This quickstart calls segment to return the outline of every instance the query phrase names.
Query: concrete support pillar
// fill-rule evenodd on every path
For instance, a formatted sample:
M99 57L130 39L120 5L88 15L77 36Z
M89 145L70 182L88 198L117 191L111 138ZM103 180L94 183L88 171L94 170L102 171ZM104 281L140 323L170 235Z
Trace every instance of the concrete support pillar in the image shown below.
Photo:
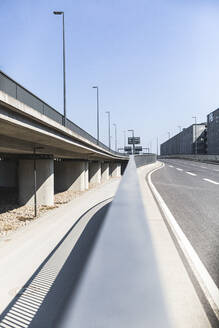
M46 205L50 206L54 205L54 159L36 159L36 169L37 191L37 205ZM30 205L34 205L34 160L19 160L18 178L19 198L19 203L22 205L26 204Z
M79 191L83 191L86 189L88 182L87 183L86 172L86 162L84 161L65 160L63 161L55 161L55 192L61 192L67 190Z
M113 177L120 177L121 175L121 163L110 163L110 175Z
M0 163L0 187L10 188L14 188L17 187L17 162L12 160L1 160Z
M90 162L89 165L89 183L90 187L94 187L96 185L101 183L101 163L99 162Z
M85 189L89 189L89 164L87 160L85 163Z
M109 181L109 163L101 163L101 181L102 183L107 181L108 179Z

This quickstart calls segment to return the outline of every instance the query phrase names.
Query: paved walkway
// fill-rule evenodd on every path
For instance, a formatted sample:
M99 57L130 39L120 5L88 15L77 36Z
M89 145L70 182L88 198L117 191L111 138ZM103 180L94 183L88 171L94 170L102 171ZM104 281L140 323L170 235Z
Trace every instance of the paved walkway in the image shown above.
M0 313L2 312L40 265L52 251L77 220L87 211L99 203L114 196L120 181L118 178L113 178L104 184L98 186L94 189L89 190L80 197L59 208L47 213L35 221L11 235L10 238L5 238L0 241Z

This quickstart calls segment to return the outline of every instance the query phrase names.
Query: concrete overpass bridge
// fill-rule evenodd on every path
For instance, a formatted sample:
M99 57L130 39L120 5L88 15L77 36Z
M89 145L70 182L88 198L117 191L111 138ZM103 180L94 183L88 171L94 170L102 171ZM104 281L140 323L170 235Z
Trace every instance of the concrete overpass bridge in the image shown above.
M16 234L11 238L7 236L0 241L0 328L68 328L72 327L89 328L109 328L113 327L126 328L143 328L147 327L160 328L214 328L218 327L219 293L217 275L212 270L213 281L196 253L191 236L191 225L185 231L180 226L181 214L179 209L183 204L187 205L179 195L184 186L186 196L192 183L190 179L187 186L180 174L184 173L187 178L191 179L198 175L186 169L163 164L156 161L156 155L152 154L127 157L111 150L70 121L64 127L62 115L0 71L0 188L17 188L19 204L33 204L35 195L40 205L54 205L54 192L66 190L85 191L91 187L100 186L70 203L51 212ZM170 209L180 214L180 218L174 218L163 199L167 199ZM208 193L217 195L216 183ZM152 173L155 178L156 188L151 177ZM208 267L216 267L215 262ZM191 212L184 221L191 217ZM175 180L177 188L173 189Z
M0 187L18 187L18 196L20 204L33 203L34 195L34 178L36 186L38 204L43 205L53 205L54 201L54 191L62 191L70 188L75 191L82 191L107 180L111 177L120 176L128 160L126 156L112 150L69 120L63 125L63 116L58 112L29 91L1 72L0 73L0 155L1 159L0 166L0 176L5 176L0 181Z

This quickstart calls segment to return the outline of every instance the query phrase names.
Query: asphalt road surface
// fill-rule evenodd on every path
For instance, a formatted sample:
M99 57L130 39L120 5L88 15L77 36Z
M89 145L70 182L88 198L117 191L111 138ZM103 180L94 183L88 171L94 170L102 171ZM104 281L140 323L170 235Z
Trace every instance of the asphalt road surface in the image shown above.
M170 159L161 160L166 164L163 168L152 174L152 181L158 191L174 216L183 231L211 276L218 288L219 286L219 165L202 163L198 162L184 160Z

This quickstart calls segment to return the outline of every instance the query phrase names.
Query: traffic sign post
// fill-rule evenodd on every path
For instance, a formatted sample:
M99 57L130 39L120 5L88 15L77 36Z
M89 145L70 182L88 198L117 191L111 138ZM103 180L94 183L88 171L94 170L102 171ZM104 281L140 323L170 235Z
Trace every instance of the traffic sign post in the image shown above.
M130 152L132 150L131 146L125 146L124 149L125 151Z
M128 144L140 144L140 137L128 137Z

